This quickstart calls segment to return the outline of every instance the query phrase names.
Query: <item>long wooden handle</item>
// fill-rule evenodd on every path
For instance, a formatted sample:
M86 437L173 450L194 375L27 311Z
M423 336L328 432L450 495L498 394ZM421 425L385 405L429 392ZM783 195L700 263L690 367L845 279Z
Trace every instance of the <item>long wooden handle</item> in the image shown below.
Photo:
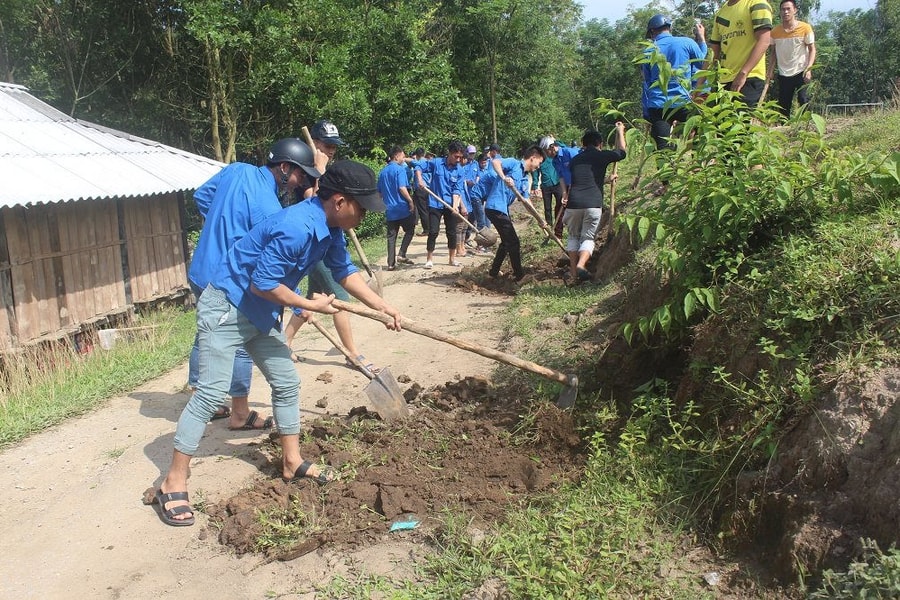
M513 186L508 186L513 192L517 198L525 207L529 213L537 222L540 227L548 237L552 238L562 251L568 255L565 245L561 241L550 228L540 215L535 207L520 193L518 189Z
M302 128L302 131L306 140L306 142L314 153L316 150L314 142L308 127L304 125Z
M346 230L349 235L354 246L366 271L370 277L374 276L369 262L362 248L354 229L352 228ZM307 143L314 152L316 152L314 141L307 126L303 126L302 131Z
M616 189L617 177L611 181L610 186L610 220L611 224L615 216L615 193ZM612 175L615 176L617 175L618 162L614 162L613 165Z
M478 229L469 221L456 209L455 209L448 203L435 193L426 186L424 188L428 194L445 206L445 207L449 209L471 228L477 231Z
M374 275L368 260L357 236L353 228L350 228L345 231L347 231L365 269L370 277L374 277Z
M319 332L331 342L333 346L341 352L357 369L361 371L370 379L374 379L376 376L372 373L355 357L347 350L340 343L333 335L313 318L309 319L309 320Z
M404 317L401 322L402 327L414 333L450 344L460 349L476 353L486 357L533 373L568 386L577 386L577 377L559 372L526 360L522 358L457 338ZM389 323L393 321L392 317L380 312L361 306L334 299L331 304L336 308L343 310L384 323Z

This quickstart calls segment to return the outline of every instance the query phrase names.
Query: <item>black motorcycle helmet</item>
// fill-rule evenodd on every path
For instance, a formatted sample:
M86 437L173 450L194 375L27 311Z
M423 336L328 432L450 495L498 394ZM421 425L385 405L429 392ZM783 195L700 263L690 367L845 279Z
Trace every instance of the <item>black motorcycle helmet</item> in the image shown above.
M287 162L296 165L302 169L313 178L317 178L321 177L322 173L316 169L314 162L314 154L311 148L305 143L298 138L284 138L275 142L269 151L267 163L269 166Z

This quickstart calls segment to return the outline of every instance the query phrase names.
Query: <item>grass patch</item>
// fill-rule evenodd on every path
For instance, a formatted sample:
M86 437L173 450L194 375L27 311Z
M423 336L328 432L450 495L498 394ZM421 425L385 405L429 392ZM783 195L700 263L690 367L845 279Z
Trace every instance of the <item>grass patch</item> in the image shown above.
M131 339L119 339L111 350L102 350L97 344L89 355L81 355L68 345L56 344L52 348L34 347L4 357L0 382L0 448L20 441L32 434L62 422L68 418L89 412L104 404L108 398L132 390L139 385L159 376L185 361L190 350L195 328L195 313L172 309L151 314L141 318L139 325L152 326Z

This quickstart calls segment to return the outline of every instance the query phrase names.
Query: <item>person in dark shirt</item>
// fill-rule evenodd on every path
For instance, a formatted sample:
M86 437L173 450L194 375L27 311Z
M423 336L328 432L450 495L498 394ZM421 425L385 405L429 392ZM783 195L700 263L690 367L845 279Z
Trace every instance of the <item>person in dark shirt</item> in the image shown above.
M597 130L588 130L582 137L583 151L573 158L570 164L571 180L565 214L563 218L568 230L567 250L570 261L570 276L585 282L592 277L585 267L593 252L602 213L604 184L607 180L606 173L608 165L624 159L626 155L625 129L622 121L615 124L616 134L616 145L614 150L602 150L603 137Z

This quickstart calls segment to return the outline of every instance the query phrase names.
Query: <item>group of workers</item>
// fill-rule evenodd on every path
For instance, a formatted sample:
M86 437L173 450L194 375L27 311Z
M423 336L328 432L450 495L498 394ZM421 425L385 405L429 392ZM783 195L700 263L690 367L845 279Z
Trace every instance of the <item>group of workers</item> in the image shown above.
M515 158L504 158L494 143L479 157L475 148L452 140L442 157L427 157L421 148L408 158L400 145L389 150L389 161L378 176L363 163L347 160L333 161L336 148L343 143L335 125L323 119L312 127L312 147L297 138L285 138L272 145L265 165L229 164L196 191L196 203L205 220L189 272L190 285L197 298L197 335L191 355L189 381L193 392L178 421L171 464L155 494L162 520L172 526L188 526L196 522L187 491L188 469L209 421L228 417L231 429L277 429L283 453L281 475L286 482L305 478L324 485L335 478L334 470L300 456L299 378L289 343L299 327L315 312L333 314L341 342L367 370L376 371L355 346L347 314L332 306L336 296L345 301L351 295L388 316L386 328L400 330L401 313L368 287L349 257L343 231L359 226L368 211L387 212L388 269L412 262L407 253L418 222L427 238L425 268L432 269L440 226L444 222L449 265L459 266L458 256L465 256L470 217L475 230L493 227L500 240L488 274L501 278L501 267L508 258L513 279L520 282L526 272L522 264L520 242L509 213L511 203L535 195L543 199L544 219L558 238L566 227L570 277L582 281L590 278L587 268L602 214L604 184L615 179L606 169L626 157L625 126L616 122L614 148L603 150L603 135L592 129L583 134L580 148L569 147L547 134ZM721 66L721 81L751 107L758 103L777 62L780 106L787 117L796 92L802 108L809 101L806 91L815 57L814 35L809 25L796 19L796 0L780 1L781 24L773 29L773 14L766 0L729 0L717 11L709 41L713 53L708 60L704 25L696 23L693 39L671 36L671 21L659 14L649 20L647 34L656 50L684 77L671 79L665 89L655 83L660 76L652 61L644 65L643 109L658 149L669 148L673 123L686 121L691 94L705 84L696 76L701 67ZM248 398L253 362L261 369L271 387L273 415L265 419L249 409ZM767 71L764 57L771 44L776 59ZM308 294L302 295L297 285L309 275ZM221 404L227 394L232 397L232 407ZM285 308L291 309L287 325L283 323ZM405 232L397 253L399 231Z

